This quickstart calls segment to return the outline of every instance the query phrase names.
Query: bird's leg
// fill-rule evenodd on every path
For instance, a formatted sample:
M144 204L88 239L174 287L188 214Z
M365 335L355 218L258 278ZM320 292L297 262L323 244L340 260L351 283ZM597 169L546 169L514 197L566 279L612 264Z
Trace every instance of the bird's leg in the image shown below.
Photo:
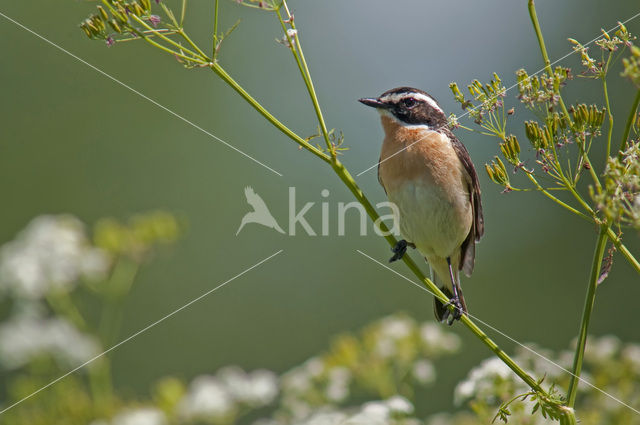
M459 320L462 316L464 312L464 308L460 299L458 291L458 286L455 280L450 259L450 257L447 257L447 263L449 268L449 272L452 284L453 296L450 300L445 306L453 305L455 307L455 311L451 315L447 309L447 311L444 318L448 319L446 324L451 325L455 320Z
M408 246L412 248L415 248L415 244L405 241L407 240L401 239L403 240L398 241L394 247L392 248L392 252L394 252L394 255L390 258L389 262L393 262L402 258L406 252Z

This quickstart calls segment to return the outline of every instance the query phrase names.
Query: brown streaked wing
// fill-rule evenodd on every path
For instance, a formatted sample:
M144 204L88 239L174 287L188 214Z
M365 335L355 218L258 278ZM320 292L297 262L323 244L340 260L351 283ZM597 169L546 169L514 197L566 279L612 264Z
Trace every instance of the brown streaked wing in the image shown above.
M469 154L463 143L459 141L449 129L442 130L448 136L457 155L463 165L468 177L470 200L472 206L473 216L473 220L472 227L467 237L461 246L462 254L461 260L459 268L465 272L468 277L473 271L475 256L475 242L479 241L484 232L484 223L481 200L481 192L477 173Z

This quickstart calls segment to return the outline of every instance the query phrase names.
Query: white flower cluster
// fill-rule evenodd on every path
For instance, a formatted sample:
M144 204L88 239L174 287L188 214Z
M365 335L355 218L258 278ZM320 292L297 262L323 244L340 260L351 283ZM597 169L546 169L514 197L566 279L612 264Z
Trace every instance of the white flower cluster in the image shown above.
M70 290L80 277L86 276L92 278L99 277L105 273L109 264L109 259L103 251L91 246L88 241L83 224L76 218L66 215L55 216L45 215L36 218L12 241L0 248L0 293L7 292L22 298L38 299L55 290Z
M140 407L142 408L128 409L118 414L111 421L103 420L97 420L90 423L90 425L167 425L168 421L164 413L159 409L151 407Z
M282 410L295 419L306 418L318 409L328 406L348 403L349 397L353 394L365 393L380 397L379 388L417 384L425 385L433 383L436 378L436 369L432 361L438 357L456 352L461 345L459 337L433 323L427 322L421 324L405 314L395 314L381 319L368 326L358 336L346 335L336 340L331 350L321 356L314 357L283 375L281 380Z
M56 360L69 366L78 366L99 353L99 343L91 336L80 332L67 320L60 318L43 318L33 315L23 313L12 317L0 327L0 362L5 369L12 369L22 366L35 358L44 354L52 355Z
M484 360L481 364L470 371L466 379L458 383L454 391L454 401L458 406L468 399L477 397L484 398L491 398L495 393L496 384L511 378L513 373L499 358L495 357ZM526 391L524 384L522 389Z
M437 354L452 354L456 352L460 349L461 343L460 338L455 334L444 330L441 325L431 322L425 322L420 329L420 333L422 340L427 346L430 352Z
M636 375L640 375L640 344L628 344L622 351L621 355L623 360L624 360L630 364L632 370Z
M266 370L258 370L248 373L237 367L232 366L221 369L215 376L209 375L203 375L195 378L192 382L187 393L179 403L179 416L184 420L191 420L226 417L235 413L239 407L245 406L254 408L266 405L272 402L278 394L278 384L277 377L273 372Z
M414 410L414 406L406 398L399 396L395 396L386 400L369 402L355 409L336 410L328 407L317 411L305 418L293 422L293 425L417 425L422 423L416 419L408 417ZM253 425L282 425L283 423L276 420L260 420Z
M377 353L381 356L387 358L393 357L397 351L397 344L399 340L409 337L415 326L415 321L407 316L389 316L380 320L379 329L379 336L376 347Z

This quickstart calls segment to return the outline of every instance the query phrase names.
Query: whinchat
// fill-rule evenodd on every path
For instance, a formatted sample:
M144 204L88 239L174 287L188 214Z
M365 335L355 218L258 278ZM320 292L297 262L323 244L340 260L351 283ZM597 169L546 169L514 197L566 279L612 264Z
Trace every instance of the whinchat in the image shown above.
M462 270L468 277L473 272L475 258L475 244L484 233L481 194L477 173L466 148L451 131L444 111L433 97L421 90L409 87L400 87L388 91L376 98L363 98L360 102L379 111L385 135L378 165L378 178L390 201L396 205L399 212L398 221L402 238L393 250L394 254L390 261L398 260L404 255L408 246L415 248L425 257L431 268L433 281L449 296L456 312L451 315L445 305L436 298L434 308L437 319L451 323L468 312L460 284L459 271Z

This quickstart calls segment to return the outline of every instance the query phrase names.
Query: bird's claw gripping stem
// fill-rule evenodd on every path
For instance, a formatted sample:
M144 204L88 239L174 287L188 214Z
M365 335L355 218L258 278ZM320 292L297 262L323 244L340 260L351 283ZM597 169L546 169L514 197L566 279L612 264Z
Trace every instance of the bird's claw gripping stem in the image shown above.
M394 247L392 248L392 252L395 254L390 258L389 262L393 262L402 259L407 250L407 246L408 247L416 248L414 244L403 239L399 241L398 241Z

